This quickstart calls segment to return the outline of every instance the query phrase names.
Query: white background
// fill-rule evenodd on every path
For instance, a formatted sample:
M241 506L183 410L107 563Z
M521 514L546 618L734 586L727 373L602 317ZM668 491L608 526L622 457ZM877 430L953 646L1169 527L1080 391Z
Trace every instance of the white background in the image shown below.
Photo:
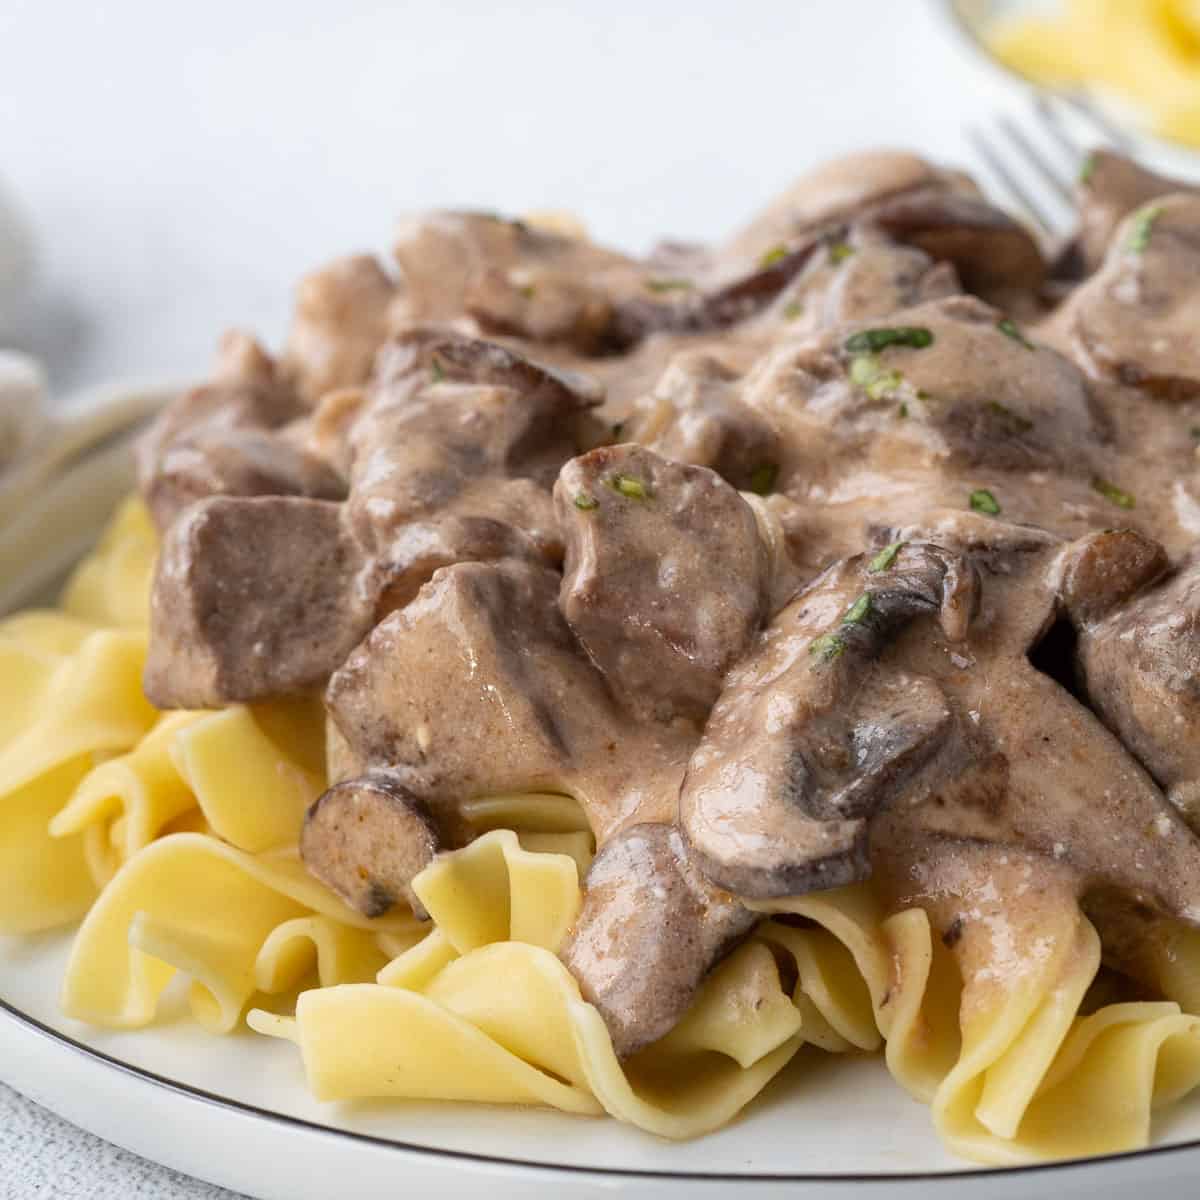
M595 236L629 248L645 248L659 233L708 239L731 229L806 166L851 146L899 143L963 161L965 119L988 111L1002 85L950 32L935 0L747 0L656 3L652 0L375 3L340 0L141 0L0 0L0 178L36 228L42 259L42 289L20 317L19 340L45 352L57 385L77 385L116 375L193 373L205 366L219 330L232 323L255 327L273 342L283 332L293 282L305 268L351 248L385 248L396 213L426 206L474 205L514 212L564 206L585 216Z
M222 327L245 324L275 342L283 331L295 276L320 260L357 247L384 248L396 213L428 205L474 205L517 212L549 205L577 210L600 238L636 250L661 233L709 239L733 227L809 164L850 147L896 143L969 163L963 125L987 118L1008 91L949 31L934 0L758 0L655 2L356 3L351 0L207 0L193 5L161 0L0 0L0 179L35 229L42 262L37 290L18 315L15 341L43 353L59 390L129 374L187 376L202 370ZM0 1088L0 1197L209 1196L216 1193L119 1154Z

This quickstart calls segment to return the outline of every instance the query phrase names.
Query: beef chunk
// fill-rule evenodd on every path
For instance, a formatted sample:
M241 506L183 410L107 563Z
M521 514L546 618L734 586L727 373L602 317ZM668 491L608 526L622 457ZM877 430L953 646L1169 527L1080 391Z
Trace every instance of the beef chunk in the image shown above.
M1118 230L1101 269L1072 295L1062 318L1081 361L1097 374L1172 400L1187 400L1200 395L1200 341L1195 334L1200 321L1200 196L1172 195L1155 200L1134 212Z
M351 415L346 435L351 485L348 517L359 540L375 556L386 579L386 591L398 604L410 599L436 568L453 562L515 556L553 565L561 561L562 547L549 489L563 462L577 452L578 423L601 396L589 381L546 369L497 345L438 331L422 331L396 339L382 353L376 381L364 403Z
M602 742L611 739L615 714L603 681L579 649L557 607L558 575L544 567L518 562L492 564L462 563L438 571L410 605L383 620L335 673L327 691L327 709L354 757L369 767L385 766L406 771L407 789L430 806L435 818L454 811L456 801L474 796L522 790L569 790L582 766Z
M807 420L819 422L839 439L885 433L907 441L927 457L956 466L1025 469L1055 467L1074 474L1093 474L1091 450L1103 444L1110 434L1082 373L1066 357L1031 341L997 310L972 297L961 296L928 303L866 326L844 327L766 358L748 379L742 396L749 405L780 424L794 423L797 408Z
M214 497L193 505L169 529L161 550L152 592L150 646L145 675L146 695L161 708L207 708L305 690L323 683L370 627L374 602L354 586L364 563L355 543L342 530L339 504L291 497L240 498Z
M372 255L356 255L339 259L302 279L298 292L296 309L282 362L283 374L293 385L298 396L310 408L325 394L333 389L364 384L369 376L375 355L390 333L390 312L398 294L397 287Z
M586 879L583 908L561 957L579 982L584 998L597 1007L606 1021L617 1055L626 1056L667 1033L686 1011L707 971L759 920L732 897L714 888L690 861L686 845L674 826L636 825L608 843L594 861Z
M649 395L639 400L632 424L638 440L665 458L713 469L737 490L767 493L778 481L782 452L777 434L763 419L740 402L740 376L708 351L683 351L673 358Z
M1094 709L1179 806L1195 829L1200 833L1200 564L1192 562L1164 577L1167 560L1159 547L1133 533L1099 535L1072 549L1071 579L1098 577L1098 587L1075 587L1068 594L1068 608L1078 625L1077 661L1083 687ZM1099 563L1095 540L1118 543Z
M679 716L702 722L720 690L724 675L742 654L765 615L767 558L751 508L711 470L671 462L640 446L628 445L597 449L566 464L555 488L556 508L567 538L567 556L560 603L565 618L624 706L647 717L667 721Z
M1084 271L1089 273L1101 266L1118 226L1130 213L1158 197L1173 193L1192 191L1185 183L1149 171L1131 159L1110 150L1098 149L1091 155L1078 187L1077 201L1079 217L1078 245Z

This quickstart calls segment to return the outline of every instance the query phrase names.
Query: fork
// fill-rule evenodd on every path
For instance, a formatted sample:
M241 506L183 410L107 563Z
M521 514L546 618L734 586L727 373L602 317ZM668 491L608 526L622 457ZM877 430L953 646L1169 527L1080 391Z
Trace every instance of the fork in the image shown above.
M1045 235L1056 239L1066 233L1074 217L1074 186L1091 151L1105 146L1129 155L1133 150L1131 139L1085 96L1068 92L1036 91L1031 100L1032 121L1023 122L1007 111L996 116L991 128L975 124L966 128L966 138L991 175Z

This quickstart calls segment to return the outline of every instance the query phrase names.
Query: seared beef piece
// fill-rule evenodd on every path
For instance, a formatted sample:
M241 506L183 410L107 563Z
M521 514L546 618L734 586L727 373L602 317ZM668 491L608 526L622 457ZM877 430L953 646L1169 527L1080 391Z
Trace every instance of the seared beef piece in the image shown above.
M325 393L336 388L358 385L367 382L376 352L389 335L389 314L399 290L374 256L362 254L339 259L303 278L298 289L296 309L281 364L283 373L305 405L311 408Z
M564 789L598 747L611 740L617 714L601 677L583 655L557 608L558 574L541 566L513 561L495 564L463 563L439 570L411 604L383 620L334 674L325 695L328 710L354 757L371 768L385 766L404 771L408 790L429 806L435 820L450 820L462 799L511 791Z
M461 561L519 557L549 564L561 562L562 546L549 490L563 462L578 452L587 410L601 400L600 390L585 379L544 368L500 346L442 331L421 330L396 338L381 352L376 379L362 405L353 407L344 425L351 486L347 517L357 537L377 562L387 606L406 603L438 567Z
M933 300L959 294L962 290L956 271L949 262L938 262L920 249L899 245L859 226L844 237L827 241L794 286L788 289L776 310L789 332L805 333L878 317Z
M934 546L914 543L887 550L882 558L861 556L833 566L773 621L756 650L731 672L688 768L680 799L680 824L699 866L714 883L744 897L767 898L844 885L867 876L868 824L950 741L956 721L942 690L931 680L875 663L896 632L920 613L939 614L946 635L962 639L978 598L973 568Z
M302 412L292 391L279 380L275 365L254 339L235 331L224 336L213 383L193 389L172 402L158 417L136 447L139 486L159 530L164 532L186 506L207 496L295 495L334 500L345 496L345 483L324 460L301 447L284 428Z
M442 846L442 839L425 806L404 787L403 778L395 773L378 771L334 784L315 801L306 815L300 839L300 853L308 871L336 892L354 909L369 917L380 916L399 901L407 904L421 916L427 915L411 888L412 880L431 862Z
M576 453L580 419L603 395L589 380L544 368L501 346L441 331L422 330L395 338L380 356L379 370L367 401L349 428L351 496L350 517L363 544L384 554L404 525L448 513L512 520L532 537L557 541L548 517L548 491L564 461Z
M835 437L885 434L904 439L934 459L961 466L1024 469L1055 467L1076 474L1092 474L1090 450L1106 440L1108 431L1081 372L1065 357L1028 339L998 311L972 296L959 296L924 304L862 327L843 327L797 347L785 347L764 359L745 382L744 402L785 428L798 410L827 426Z
M402 224L393 250L407 285L406 302L410 319L418 321L445 321L469 313L486 333L517 335L536 342L561 342L584 354L607 351L615 297L638 287L640 269L629 259L584 240L483 213L441 212L413 218Z
M322 683L371 627L373 600L354 585L364 565L358 546L343 530L338 503L277 496L258 498L213 497L191 506L168 530L161 549L152 592L150 644L145 674L145 694L160 708L208 708L306 690Z
M1161 547L1134 533L1122 531L1095 535L1067 548L1064 601L1078 629L1077 662L1082 685L1092 707L1179 807L1193 828L1200 832L1200 563L1193 561L1171 573Z
M1102 268L1074 292L1060 317L1082 363L1096 374L1172 400L1188 400L1200 395L1200 271L1200 196L1170 195L1152 201L1129 216L1116 233Z
M782 454L778 436L764 420L740 401L740 376L707 350L688 350L675 355L649 395L639 399L629 429L636 439L666 458L712 469L738 490L770 492L778 480Z
M674 826L641 824L625 831L601 849L586 876L583 908L561 956L580 984L583 997L598 1008L607 1025L617 1054L625 1057L669 1032L688 1008L706 972L760 919L727 894L713 887L690 861L685 843Z
M293 496L335 501L345 498L346 485L327 463L302 449L277 432L267 430L203 428L169 447L158 459L144 494L160 529L165 531L188 506L205 498L219 496L242 497Z
M1079 213L1078 247L1083 271L1090 273L1099 267L1105 258L1116 229L1130 213L1158 197L1173 193L1197 191L1185 183L1152 172L1127 157L1109 150L1099 149L1091 154L1077 190L1077 202Z
M739 659L765 616L767 559L752 509L714 472L669 461L637 445L599 448L566 464L555 488L556 511L568 543L560 604L564 616L622 705L633 713L663 722L682 716L701 725L720 691L725 672Z

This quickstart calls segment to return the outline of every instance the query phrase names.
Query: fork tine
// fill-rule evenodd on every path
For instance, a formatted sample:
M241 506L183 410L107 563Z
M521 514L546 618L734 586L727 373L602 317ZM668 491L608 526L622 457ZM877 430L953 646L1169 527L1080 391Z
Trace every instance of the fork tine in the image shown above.
M978 126L968 126L966 136L976 152L1011 195L1026 211L1045 234L1054 234L1054 223L1043 206L1009 168L1005 162L1002 154L992 145L987 136Z
M1071 165L1072 175L1077 176L1086 156L1085 151L1070 134L1065 126L1057 109L1051 103L1051 98L1046 92L1039 90L1035 95L1033 107L1035 115L1041 126L1056 145L1063 156Z
M1071 186L1060 174L1018 124L1006 113L997 118L998 126L1025 161L1041 178L1056 195L1066 203L1071 203Z
M1130 137L1110 120L1088 96L1074 91L1060 92L1061 99L1089 121L1099 130L1108 142L1124 152L1129 153L1133 147Z

